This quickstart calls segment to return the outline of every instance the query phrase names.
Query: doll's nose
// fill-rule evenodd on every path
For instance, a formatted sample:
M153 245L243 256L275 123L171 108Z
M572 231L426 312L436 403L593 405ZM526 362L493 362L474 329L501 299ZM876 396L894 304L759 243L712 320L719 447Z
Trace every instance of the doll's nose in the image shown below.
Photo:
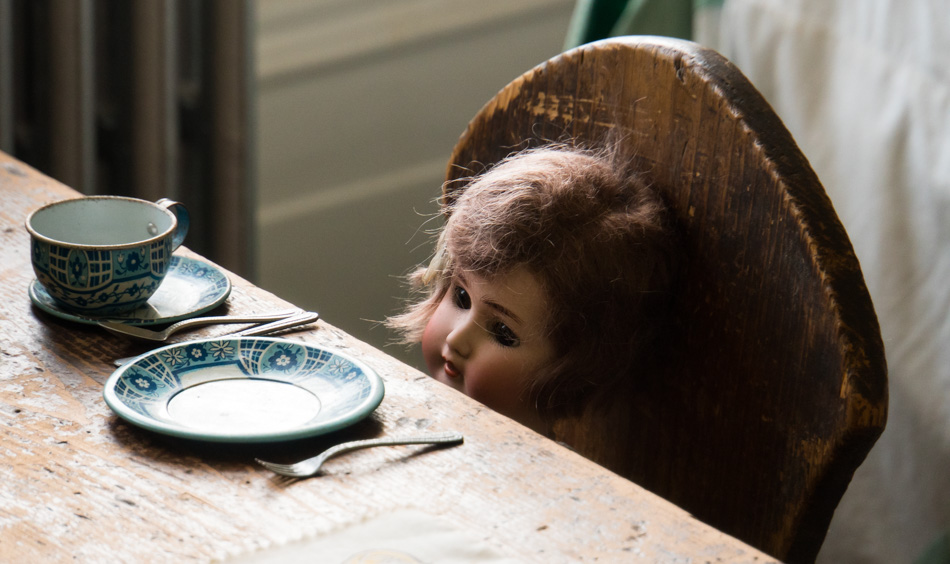
M471 330L475 325L468 316L461 317L446 337L446 343L453 352L463 358L467 358L471 354L472 350L471 338L472 334Z

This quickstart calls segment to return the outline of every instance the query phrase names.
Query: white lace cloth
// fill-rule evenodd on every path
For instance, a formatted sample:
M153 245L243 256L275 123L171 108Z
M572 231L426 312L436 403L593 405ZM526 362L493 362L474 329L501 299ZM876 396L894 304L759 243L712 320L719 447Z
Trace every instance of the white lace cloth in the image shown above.
M322 564L476 564L515 564L519 561L502 555L487 545L478 537L457 527L446 519L416 510L404 509L379 516L314 538L301 540L248 554L226 561L230 564L310 564L318 562Z

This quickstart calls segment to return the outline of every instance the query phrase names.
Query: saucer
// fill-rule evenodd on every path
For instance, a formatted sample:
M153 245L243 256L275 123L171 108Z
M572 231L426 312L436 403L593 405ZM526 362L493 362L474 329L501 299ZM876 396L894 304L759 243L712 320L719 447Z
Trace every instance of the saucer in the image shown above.
M217 442L246 443L276 442L320 435L348 426L364 418L378 407L384 395L383 382L376 372L358 360L340 351L281 338L244 337L190 341L162 347L137 357L114 372L104 386L103 397L109 407L121 418L132 424L155 432L187 439Z
M169 271L156 292L142 307L126 312L113 314L106 317L92 317L79 314L63 308L53 299L39 282L34 279L29 288L30 299L40 309L54 316L71 321L89 324L95 324L103 320L117 321L134 325L165 324L200 315L222 304L231 292L231 282L225 273L210 263L189 257L173 256L169 265Z

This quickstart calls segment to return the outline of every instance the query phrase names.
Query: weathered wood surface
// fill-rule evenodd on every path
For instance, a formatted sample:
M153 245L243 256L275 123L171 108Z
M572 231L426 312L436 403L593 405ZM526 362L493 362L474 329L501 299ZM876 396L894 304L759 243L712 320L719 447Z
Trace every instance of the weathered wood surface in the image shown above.
M561 437L585 454L681 506L707 522L783 560L810 562L816 556L835 508L853 474L884 428L887 410L886 361L876 316L853 249L820 182L779 118L738 69L716 53L689 42L664 38L626 37L585 45L537 66L505 87L474 118L456 147L448 168L448 180L466 176L502 159L513 150L552 141L577 140L588 147L614 141L669 201L682 228L688 265L676 320L680 329L662 373L629 394L616 394L615 412L600 409L560 425ZM645 380L643 374L631 374L628 381ZM448 183L446 196L451 198L456 185Z
M294 339L336 347L357 356L381 373L387 389L383 403L369 420L328 437L275 446L213 446L169 439L129 425L116 418L101 399L102 386L113 370L112 359L146 351L148 347L94 328L53 318L32 306L26 292L32 277L28 235L22 223L33 208L77 193L0 153L0 446L0 562L173 562L217 560L317 534L394 509L412 507L449 518L461 529L471 531L505 555L535 562L768 562L772 558L694 519L683 510L554 443L506 419L322 321L314 329L290 335ZM327 475L304 481L286 481L255 465L254 456L288 460L314 453L339 440L419 430L460 430L467 439L462 446L438 451L409 447L361 450L327 463ZM234 276L234 291L219 312L262 312L290 304ZM191 333L204 336L222 333L227 328L215 327Z

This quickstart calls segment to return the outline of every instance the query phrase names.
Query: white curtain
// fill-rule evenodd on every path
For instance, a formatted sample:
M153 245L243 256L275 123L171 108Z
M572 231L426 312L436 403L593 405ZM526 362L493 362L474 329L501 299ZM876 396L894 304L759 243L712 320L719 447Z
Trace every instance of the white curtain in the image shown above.
M818 562L893 563L914 561L950 530L950 3L945 0L725 0L718 29L699 30L696 37L734 61L774 107L817 172L855 246L881 323L890 373L890 407L887 428L856 475L837 510Z

